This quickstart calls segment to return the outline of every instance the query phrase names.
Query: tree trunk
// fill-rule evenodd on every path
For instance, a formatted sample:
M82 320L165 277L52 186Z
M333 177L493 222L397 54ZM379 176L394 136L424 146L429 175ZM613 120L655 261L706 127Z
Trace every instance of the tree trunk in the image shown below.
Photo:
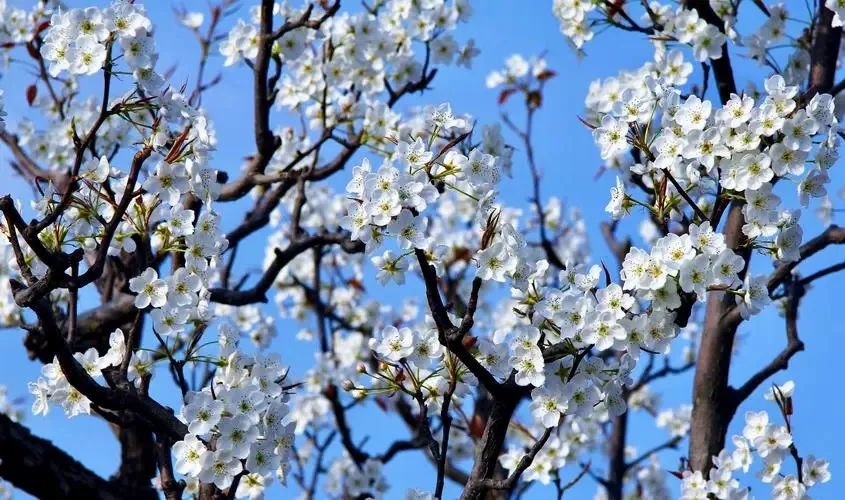
M626 439L628 419L628 411L612 419L612 432L609 444L609 463L608 468L609 472L606 486L607 496L608 500L622 500L623 496L624 478L626 462L625 457Z
M725 313L735 305L734 296L723 292L710 292L707 303L704 327L699 349L693 386L693 406L690 439L689 461L692 469L702 471L706 478L712 463L712 456L717 455L723 449L728 426L735 412L735 407L728 384L730 365L737 325L726 325L721 321ZM725 225L724 231L727 247L737 250L743 238L742 227L744 218L742 214L742 201L732 203ZM737 252L748 262L750 258L750 249ZM744 278L745 270L740 275L740 279Z
M155 453L153 438L151 431L142 424L135 424L121 427L113 426L121 447L121 462L118 471L112 476L111 480L135 492L136 498L146 498L152 500L159 499L158 494L151 484L157 473Z
M498 461L511 419L520 401L520 397L509 397L504 399L495 399L481 439L470 476L461 498L463 500L479 500L487 498L488 489L480 483L485 479L492 479L497 469Z
M124 490L117 485L100 477L48 441L35 436L25 427L12 421L5 415L0 414L0 475L16 487L38 498L49 499L92 499L115 500L123 498L137 498L132 490Z

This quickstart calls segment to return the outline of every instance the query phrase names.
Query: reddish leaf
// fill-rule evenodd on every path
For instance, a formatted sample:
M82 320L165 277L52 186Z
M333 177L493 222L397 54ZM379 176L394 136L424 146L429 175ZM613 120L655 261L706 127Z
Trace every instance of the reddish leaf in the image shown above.
M473 255L469 248L463 247L459 247L454 250L455 257L455 261L464 261L468 262L472 259Z
M387 401L382 397L378 397L374 398L376 404L380 407L383 412L387 413L389 408L388 405Z
M621 9L625 2L625 0L614 0L610 6L607 14L608 18L611 18L617 14Z
M187 137L190 130L190 126L185 128L181 135L177 138L164 160L167 163L171 163L177 159L181 155L183 151L182 147Z
M474 336L467 336L462 339L462 343L466 349L472 349L476 344L478 340L478 338Z
M327 398L331 399L335 399L337 396L337 387L332 384L330 384L326 387L325 392Z
M552 78L556 76L557 74L556 72L552 70L546 69L536 76L539 81L544 81Z
M487 224L484 232L481 239L481 249L483 250L489 247L493 240L500 216L500 211L495 211L488 214Z
M478 414L474 414L470 422L469 429L470 435L477 438L481 438L483 434L486 424L484 420Z
M26 88L26 99L29 106L32 106L37 96L37 86L34 84L31 85Z
M499 105L503 105L513 93L514 93L519 89L517 89L513 87L512 87L502 90L497 101Z
M41 59L41 56L39 52L34 46L32 43L26 43L26 48L30 56L37 61Z
M659 195L658 197L660 202L659 205L661 209L665 207L665 203L668 184L668 176L664 175L660 182L658 186L658 191Z
M35 34L36 36L40 34L49 27L51 23L49 22L51 21L47 20L41 23L37 28Z
M542 94L539 90L529 92L526 98L527 104L530 109L537 109L541 107L543 99Z
M671 471L666 471L668 472L679 479L683 479L683 475L681 472L677 471L673 471L669 470Z
M366 290L365 289L362 283L358 280L354 278L350 278L352 279L347 280L347 285L359 291L363 292Z

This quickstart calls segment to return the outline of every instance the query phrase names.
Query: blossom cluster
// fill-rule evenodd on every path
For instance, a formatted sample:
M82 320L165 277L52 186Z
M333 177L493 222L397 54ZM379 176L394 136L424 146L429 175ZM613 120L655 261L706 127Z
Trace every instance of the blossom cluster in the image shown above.
M476 276L483 282L502 282L511 286L511 305L502 308L491 335L476 337L470 351L489 374L504 381L512 374L516 384L532 388L530 409L537 432L560 425L563 415L571 436L554 437L534 460L524 479L544 482L574 454L589 447L600 433L600 422L627 410L623 392L642 349L665 353L677 333L673 310L680 306L678 279L680 264L696 254L689 236L682 238L672 235L659 244L655 260L676 259L673 271L655 263L662 275L646 280L640 264L633 263L623 286L610 283L598 286L603 273L599 265L587 268L572 260L561 274L549 273L549 265L536 248L530 247L517 227L517 218L504 207L491 207L480 199L467 217L488 236L473 241ZM429 206L442 204L442 200L402 195L395 186L410 186L412 180L398 181L402 176L418 175L422 188L411 187L416 193L446 178L440 189L472 201L477 193L493 192L495 176L477 176L472 165L473 151L467 155L471 168L467 172L460 152L426 147L432 135L422 135L412 143L399 141L394 151L386 154L383 166L374 173L367 162L355 168L348 189L349 219L359 217L358 224L345 224L351 232L371 244L373 234L395 235L400 250L408 250L397 256L390 250L373 259L380 281L402 284L411 265L402 261L414 249L423 248L439 272L446 272L456 261L428 246L426 221L415 225L413 231L395 226L404 216L422 221ZM444 351L439 333L430 317L414 324L411 315L377 329L368 345L380 361L377 370L360 369L372 378L371 387L361 386L356 373L343 381L355 397L382 393L405 392L427 407L428 413L440 411L446 396L460 402L477 382L474 375L452 354ZM530 444L530 434L515 442L502 463L513 470ZM574 352L590 348L622 351L622 357L605 359L596 356L576 360ZM438 109L451 111L445 106L424 110L425 120L433 133L449 126L436 122ZM570 345L564 355L547 362L543 350L556 345ZM450 439L450 455L458 453L465 439ZM702 235L715 234L702 225ZM502 76L502 81L512 85L514 81ZM399 160L401 170L392 165ZM461 320L452 316L453 325ZM576 252L565 255L583 257ZM714 240L714 249L722 250Z
M7 46L29 42L33 39L33 25L41 19L49 12L48 2L39 2L29 11L23 8L13 5L8 5L4 1L0 6L0 40L0 44Z
M694 95L682 100L679 92L655 75L647 74L647 87L618 86L616 79L595 88L587 103L601 122L592 132L604 158L609 160L628 153L631 146L642 148L643 162L630 165L620 175L654 186L671 176L680 186L668 186L669 206L648 205L628 194L624 178L618 178L606 210L615 218L625 217L638 204L659 215L667 210L671 219L680 220L686 209L682 195L690 196L698 211L707 210L728 193L746 202L742 210L746 220L742 230L755 247L770 254L778 262L798 261L803 230L799 224L800 211L780 209L781 198L772 191L779 178L795 179L800 203L806 207L810 199L824 197L829 179L827 171L838 157L837 119L832 96L816 93L802 109L796 103L798 87L786 85L784 78L776 74L766 81L767 96L757 107L752 97L735 95L720 109ZM738 284L736 273L745 266L731 250L725 250L722 238L705 222L689 225L689 237L671 235L673 256L663 269L645 273L649 264L644 254L626 257L628 279L658 280L654 286L661 287L663 273L681 276L679 283L685 292L695 292L701 299L708 287L722 287L736 292L744 316L757 313L769 302L764 276L748 279L740 292L733 290ZM638 125L649 125L655 119L653 136L640 138ZM808 171L806 164L816 136L822 139ZM643 266L639 272L632 274L633 266Z
M528 59L519 54L514 54L506 59L505 66L502 70L496 70L489 73L486 79L486 84L488 88L495 88L504 85L516 87L527 87L532 84L534 80L540 78L547 70L545 58L535 56Z
M667 429L671 436L680 437L687 435L690 429L691 421L692 405L682 405L676 409L670 409L662 411L658 414L656 421L658 427Z
M748 473L756 457L762 461L762 468L755 474L761 481L772 485L771 497L775 499L783 500L809 498L808 490L815 485L828 482L831 478L828 461L809 455L799 458L797 476L785 473L782 469L789 456L799 457L791 432L790 421L794 384L790 382L781 386L776 386L766 395L767 399L777 402L786 419L786 425L779 425L770 421L770 415L765 411L748 411L745 415L746 424L741 435L732 436L733 451L725 449L713 458L713 466L706 480L701 471L684 471L681 494L684 500L701 500L712 497L720 499L739 499L750 498L750 489L741 487L739 480L733 476L740 470Z
M317 130L371 113L367 108L385 107L378 95L386 90L395 91L418 79L426 68L415 53L415 44L425 45L430 64L471 66L473 58L479 53L471 39L461 47L452 35L459 22L467 22L474 11L467 0L414 2L404 0L385 4L374 10L353 14L341 13L317 30L301 27L291 30L272 42L272 53L291 68L279 79L275 93L277 106L304 111L311 128ZM219 51L225 58L225 65L254 60L258 53L259 8L255 6L250 21L239 20L220 45ZM274 5L274 14L292 20L300 18L304 11L283 3ZM365 98L359 100L358 93L363 93Z
M218 367L209 386L198 392L188 392L178 417L187 424L189 433L173 446L176 472L225 489L241 471L245 476L239 484L237 495L253 497L271 483L273 474L284 484L293 443L294 424L290 422L290 409L288 403L288 393L283 384L288 371L277 354L263 355L248 355L238 348L238 333L225 323L220 326L218 340L220 350L217 356Z
M481 147L475 147L465 155L456 149L440 150L437 154L430 148L436 140L445 147L454 134L459 138L468 134L468 120L454 115L449 104L428 107L422 112L425 121L423 130L400 127L396 146L377 170L373 171L368 158L353 168L353 176L346 187L350 199L342 226L350 231L353 238L366 243L368 254L380 246L387 235L395 238L400 249L430 249L426 233L428 219L422 215L426 208L440 197L439 185L457 192L473 200L481 207L490 206L496 194L494 189L501 175L497 157L488 153ZM397 258L387 255L378 261L383 270L396 274L400 270ZM502 281L501 273L508 270L498 269L497 280Z
M368 459L359 467L355 462L348 458L342 458L333 462L328 471L326 479L325 490L330 495L342 495L355 496L370 495L376 498L381 498L389 488L383 469L384 464L377 459Z
M191 223L194 217L193 211L185 209L179 204L164 212L171 214L156 227L153 245L156 249L175 249L184 255L185 265L164 278L160 278L157 271L150 267L129 281L129 289L135 293L135 306L140 309L150 307L155 331L162 336L179 336L191 321L206 322L213 318L214 312L209 302L209 288L211 280L216 277L215 273L221 252L226 249L226 240L220 229L219 218L214 212L204 212L198 217L196 228Z
M594 37L593 26L597 20L606 19L611 25L625 25L628 29L645 32L652 31L663 40L691 46L696 60L706 62L712 59L719 59L722 55L722 47L729 38L717 26L709 23L700 17L697 10L679 7L673 10L672 5L666 4L656 1L644 2L645 9L640 20L644 26L638 24L626 14L622 17L619 12L628 7L623 4L614 3L600 4L575 0L554 0L552 12L560 22L560 29L565 38L575 49L579 50ZM592 20L588 16L595 11L599 12L598 19ZM730 16L724 15L725 20L730 22Z
M426 88L436 64L470 66L478 51L470 38L461 48L452 33L473 14L468 0L395 0L317 21L311 7L274 3L271 60L276 67L267 101L302 117L302 132L290 127L273 130L273 152L246 159L243 170L258 208L270 207L268 216L270 231L262 270L275 268L280 251L324 237L341 237L302 252L275 274L271 288L280 315L305 323L320 311L318 331L303 327L296 338L320 345L301 384L285 384L289 372L276 355L246 354L238 344L244 333L262 350L275 334L275 321L257 306L214 305L211 291L231 269L220 264L230 247L215 206L221 187L210 163L216 144L214 127L196 97L166 83L155 67L159 59L143 6L120 0L107 7L54 11L39 54L67 99L36 96L31 104L45 111L46 124L20 121L15 132L20 145L52 173L62 174L75 162L74 195L60 218L40 236L49 250L98 252L119 201L131 199L106 253L143 262L125 284L140 315L149 313L160 350L129 350L123 330L111 331L105 355L93 348L73 354L76 361L97 383L126 367L128 380L144 391L154 368L188 344L181 365L210 366L205 381L187 390L178 417L189 431L173 448L176 472L185 476L189 495L203 482L225 489L237 479L236 497L260 498L274 477L285 484L295 437L335 426L332 414L372 395L385 406L400 404L378 396L402 393L431 418L448 406L457 418L480 381L453 350L444 348L443 331L415 298L391 306L366 296L365 269L383 286L402 285L427 262L441 279L451 324L462 325L463 299L478 294L478 315L461 345L496 382L530 395L526 423L514 425L499 463L513 473L542 434L551 436L521 478L546 484L561 478L556 471L599 447L610 418L644 408L678 441L690 431L691 406L658 412L658 398L632 377L641 358L669 354L678 335L677 314L714 291L734 295L744 318L760 312L771 301L765 276L740 278L747 264L707 219L722 204L741 200L748 246L769 253L777 263L798 261L803 232L797 211L784 210L774 188L795 181L801 203L825 196L829 169L837 159L839 113L830 94L798 94L809 67L808 51L799 48L785 71L766 80L765 91L736 94L720 109L697 94L680 92L695 68L672 43L691 46L697 62L720 58L727 38L736 39L730 2L710 2L725 22L726 34L691 10L650 1L641 21L656 37L655 59L639 69L591 85L586 115L607 166L619 173L606 210L617 220L641 206L650 214L649 250L633 247L621 259L621 280L615 284L607 268L590 264L583 216L557 199L537 200L530 214L503 204L497 191L502 177L511 175L512 150L497 124L477 132L472 117L454 114L449 104L426 106L405 117L393 108L399 96ZM761 456L779 497L801 496L807 487L828 480L827 462L806 457L802 478L776 477L792 441L790 426L772 426L764 413L751 415L735 452L719 454L709 480L690 470L683 483L686 497L743 498L732 472L748 466L752 452ZM323 466L326 494L340 497L385 496L389 488L383 462L376 455L362 460L345 453ZM70 417L97 409L70 384L56 358L30 386L34 414L46 414L54 403ZM636 23L619 13L626 5L555 0L553 9L567 38L578 50L592 38L598 12L613 24ZM487 87L524 92L531 110L543 101L532 93L552 75L542 57L513 56L487 77ZM225 66L254 66L262 44L260 8L252 7L249 20L238 20L227 34L214 39ZM31 41L35 21L52 13L42 6L30 12L0 7L0 41ZM129 92L103 101L78 98L77 78L102 71L108 84L113 75L132 74ZM350 154L365 151L342 193L319 181L343 167L343 161L320 168L322 143L340 145ZM0 241L0 318L10 325L19 317L6 279L22 272L7 240ZM783 34L786 9L776 5L760 31L745 40L753 58L762 62ZM448 460L471 459L476 451L471 431L461 424L448 429ZM661 467L655 461L634 470L648 498L669 498ZM32 205L39 218L49 217L64 197L50 182ZM143 161L125 173L118 153L131 142L141 142ZM221 317L216 341L220 351L210 356L195 342ZM25 243L23 260L37 279L45 276L48 268ZM297 175L298 183L274 200L270 186ZM191 12L180 21L198 34L205 16ZM69 302L65 292L56 290L50 298L60 307ZM345 406L336 391L342 386L356 402ZM430 500L434 495L414 489L406 498ZM651 197L638 201L630 191L636 184ZM526 236L541 224L542 246ZM97 147L78 148L78 142L91 134ZM296 460L309 461L313 449L297 450ZM163 271L161 259L173 258L173 272ZM5 125L0 91L0 131Z
M131 176L115 166L107 155L96 156L87 150L77 152L74 140L80 131L96 130L98 143L106 150L120 150L134 124L151 153L151 161L158 162L143 183L145 191L136 203L131 203L110 240L109 255L136 251L136 235L152 234L153 249L172 248L183 250L191 262L190 273L209 277L209 262L226 246L221 241L216 214L212 211L202 214L203 223L193 227L194 211L181 206L180 197L191 193L210 206L219 188L216 171L208 167L207 163L216 141L203 111L194 108L186 95L171 87L162 92L163 80L152 68L157 58L153 46L143 45L150 54L148 63L139 63L141 54L129 55L129 48L148 39L149 20L144 17L142 8L129 3L117 2L104 11L94 8L56 13L44 37L57 43L100 43L117 37L125 46L123 55L118 59L109 53L107 62L96 62L96 71L106 64L124 63L135 69L135 88L106 104L105 109L93 99L69 101L62 109L51 109L49 114L56 119L43 131L37 131L32 123L23 120L18 126L18 143L35 151L33 159L58 170L75 161L79 164L80 182L75 196L67 208L68 217L61 220L63 231L42 233L42 239L48 248L67 251L76 248L96 250L106 227L105 221L111 219L121 198L133 195L126 190ZM48 216L58 202L55 185L49 184L33 206L39 216ZM22 245L27 262L36 277L43 277L46 267L27 245ZM151 100L158 112L153 119L145 112ZM181 132L182 140L174 143L186 145L177 151L169 149ZM69 114L75 118L69 122L62 119ZM151 98L142 97L144 93L153 94Z
M55 12L50 21L50 28L44 38L44 43L41 48L41 54L45 61L49 62L49 72L51 76L58 76L64 69L75 75L91 75L98 72L106 62L115 41L121 46L124 60L133 71L148 70L154 66L157 58L154 41L150 34L152 24L146 16L143 7L127 2L118 2L105 9L93 7Z

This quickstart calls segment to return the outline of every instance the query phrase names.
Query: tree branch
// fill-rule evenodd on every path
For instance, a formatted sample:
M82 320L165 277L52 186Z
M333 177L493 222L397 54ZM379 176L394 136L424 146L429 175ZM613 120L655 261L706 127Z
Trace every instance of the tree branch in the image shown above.
M819 0L817 6L818 17L815 23L815 29L813 35L813 44L811 48L811 54L810 74L807 93L801 97L803 101L809 101L815 94L830 92L833 88L839 53L839 48L842 36L842 27L832 27L832 22L835 16L834 12L825 6L825 0Z
M62 371L70 384L97 406L111 410L132 410L149 423L156 431L163 432L175 440L182 440L187 432L187 426L177 419L170 410L148 397L126 390L108 388L96 383L74 357L56 324L49 301L42 299L29 306L38 318L49 345L56 355ZM18 282L10 280L13 290L21 286Z
M363 251L363 243L351 240L345 232L337 233L323 233L299 238L283 250L275 248L275 258L265 271L257 284L246 290L238 290L219 288L214 288L210 290L211 301L231 305L244 305L259 302L267 302L266 293L272 286L279 272L299 255L308 250L319 246L335 244L340 245L347 253L355 253Z
M522 457L513 472L505 480L500 480L486 479L482 481L482 485L486 488L493 489L510 489L514 487L524 471L531 465L534 459L544 446L550 437L554 428L547 428L542 436L537 440L528 453Z
M10 420L8 416L0 413L0 475L16 487L38 498L96 498L106 500L113 500L132 497L132 492L120 489L117 485L102 478L88 469L66 453L48 441L33 435L26 427Z
M768 364L753 375L740 387L731 391L731 397L734 407L738 407L745 400L764 382L770 377L779 371L787 369L790 359L796 354L804 350L804 343L799 339L797 326L798 310L800 300L804 293L803 287L798 280L793 278L789 288L790 289L785 314L787 344L781 352Z
M467 314L462 321L460 329L452 324L442 300L437 282L437 276L434 267L429 264L424 250L416 249L415 253L424 279L428 304L438 330L440 343L454 353L458 358L490 393L496 396L501 396L503 392L503 386L495 378L469 351L463 343L463 338L472 326L472 318L469 314L474 312L481 281L477 278L473 283L473 289L475 298L471 297L468 306Z
M667 441L650 449L642 454L641 455L625 465L625 471L627 471L649 458L653 454L666 449L676 449L678 445L683 438L683 436L675 436Z

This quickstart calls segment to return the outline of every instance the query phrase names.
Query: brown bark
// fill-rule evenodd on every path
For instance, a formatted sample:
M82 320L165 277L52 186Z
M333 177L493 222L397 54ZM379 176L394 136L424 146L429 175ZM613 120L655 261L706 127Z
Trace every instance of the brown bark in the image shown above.
M725 325L722 320L735 304L734 296L722 292L709 292L704 326L699 349L693 386L693 404L689 457L691 468L708 472L711 465L711 457L718 454L724 446L727 427L736 409L731 401L728 381L733 345L738 324ZM727 246L732 249L738 249L744 237L741 229L744 222L741 202L737 201L732 204L725 224L724 231ZM738 252L747 262L750 257L750 249L745 249Z
M152 486L152 481L156 474L156 464L155 451L152 433L145 425L136 423L119 426L112 426L120 443L121 449L121 462L118 470L110 479L120 485L123 490L133 491L136 497L145 499L154 500L159 498L158 494Z
M716 86L722 103L728 102L732 93L737 92L728 50L727 42L722 48L722 56L717 59L713 59L709 62L712 66ZM699 17L708 23L716 26L724 33L724 22L713 9L708 0L686 0L684 3L687 8L697 11Z
M842 27L835 28L831 26L835 13L824 6L825 0L819 0L818 6L819 14L815 27L815 31L813 35L813 44L811 52L811 69L808 90L810 94L829 92L833 86L842 33Z
M612 431L609 446L609 470L607 479L604 485L607 493L608 500L621 500L623 497L624 477L626 470L625 453L628 419L628 411L612 419Z
M16 487L38 498L49 499L80 498L94 498L106 500L115 500L123 498L156 498L153 496L136 496L136 490L123 489L118 485L102 478L88 469L48 441L35 436L24 426L11 421L6 415L0 415L0 475Z
M498 461L511 419L515 410L522 396L514 397L495 398L481 439L478 445L473 467L466 487L461 497L462 500L480 500L486 498L487 488L482 485L484 480L493 478L497 468Z
M77 325L76 335L71 344L71 351L76 352L83 352L91 347L95 347L102 354L107 350L109 334L119 327L128 330L137 309L134 305L134 297L121 295L122 297L79 315ZM47 339L42 328L37 325L29 329L24 338L24 345L27 350L30 359L37 359L43 363L52 362L54 353L48 346ZM59 326L62 331L68 331L64 324Z
M712 464L711 457L718 454L724 446L728 426L741 402L737 400L736 391L728 385L731 359L736 332L741 321L731 320L735 315L733 296L711 291L708 298L704 328L699 349L693 388L693 407L690 440L689 458L691 469L703 471L706 477ZM819 0L819 12L813 38L811 72L806 99L817 93L832 89L841 35L841 28L832 28L830 24L834 14L824 6L824 0ZM742 203L738 201L732 204L723 230L728 247L737 249L743 238L742 229L744 218L741 212ZM723 68L719 73L714 60L714 67L717 83L728 74ZM707 9L696 2L687 2L702 14ZM746 249L739 253L749 263L751 252ZM720 85L720 97L725 100Z

